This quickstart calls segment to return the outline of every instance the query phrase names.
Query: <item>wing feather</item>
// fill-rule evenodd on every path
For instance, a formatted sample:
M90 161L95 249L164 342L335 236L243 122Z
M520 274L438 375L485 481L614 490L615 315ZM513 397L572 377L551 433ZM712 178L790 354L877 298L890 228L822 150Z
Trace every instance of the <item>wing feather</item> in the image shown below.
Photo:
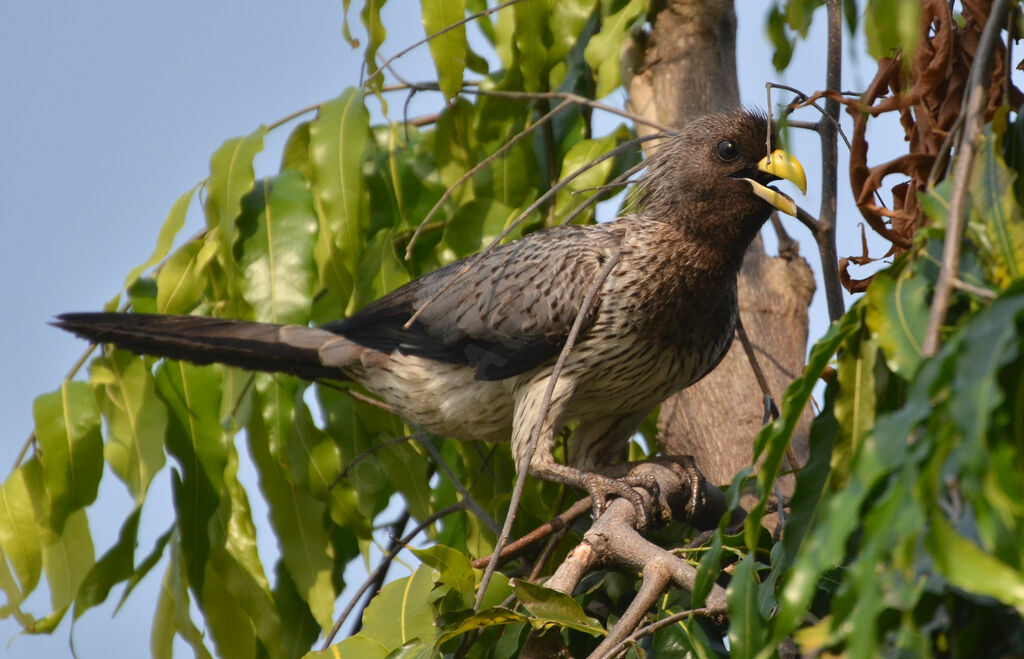
M564 344L585 295L596 280L605 260L613 254L620 242L620 233L609 225L557 227L533 233L520 240L499 247L484 255L456 284L431 303L407 331L401 326L461 269L469 259L460 260L420 277L365 307L351 317L325 325L324 329L336 332L357 343L387 353L397 352L473 367L478 380L500 380L526 372L558 354ZM600 295L584 322L584 332L595 321L600 304Z

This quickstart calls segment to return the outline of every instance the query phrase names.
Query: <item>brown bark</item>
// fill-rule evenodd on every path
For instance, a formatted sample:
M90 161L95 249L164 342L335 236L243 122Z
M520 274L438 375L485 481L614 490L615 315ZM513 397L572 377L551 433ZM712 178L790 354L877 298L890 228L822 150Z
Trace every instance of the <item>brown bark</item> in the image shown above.
M655 3L656 16L651 33L638 44L633 57L639 68L628 78L629 109L666 125L679 126L701 114L739 105L736 65L736 16L732 0L670 0ZM663 403L659 424L661 448L668 455L691 455L710 482L723 485L751 461L753 440L763 421L763 396L738 340L721 365L707 378ZM749 249L739 280L740 315L777 403L789 382L801 372L805 359L808 324L807 311L815 286L810 268L802 257L768 257L759 239ZM803 456L810 416L807 411L794 438L798 456Z

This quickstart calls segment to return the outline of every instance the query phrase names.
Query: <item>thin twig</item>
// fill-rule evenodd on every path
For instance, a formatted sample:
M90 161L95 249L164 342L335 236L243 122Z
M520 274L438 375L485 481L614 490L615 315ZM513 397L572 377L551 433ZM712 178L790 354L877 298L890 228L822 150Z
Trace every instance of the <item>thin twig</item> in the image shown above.
M404 545L400 543L400 539L410 518L410 513L407 507L397 520L392 524L389 533L390 540L388 545L387 554ZM389 568L392 562L389 560L382 570L380 570L369 589L370 592L377 592L382 588L386 580ZM362 615L372 598L368 598L364 602L360 612L352 629L350 635L358 633L361 628L363 615Z
M646 160L643 160L624 172L607 184L599 187L596 192L575 208L561 223L564 225L570 223L589 207L600 201L601 195L608 189L625 185L631 182L629 178L647 166Z
M398 553L403 549L424 529L438 520L452 513L465 510L467 505L463 502L458 502L434 513L415 526L412 530L399 540L392 549L383 557L377 567L367 577L351 599L324 640L321 650L327 649L361 597L377 579L380 572L385 570Z
M998 296L995 292L991 290L974 285L964 281L957 277L952 282L953 286L958 289L968 293L982 298L988 300L993 300Z
M487 89L478 88L479 83L475 81L464 82L461 93L501 98L506 98L526 100L568 100L575 104L610 113L639 124L646 125L662 132L674 132L672 128L641 116L571 92L529 92ZM437 82L409 82L401 81L401 84L391 85L381 88L382 92L401 91L412 89L419 91L441 91ZM400 76L395 77L401 80Z
M419 425L409 422L421 443L434 461L441 469L452 483L456 489L460 493L472 512L489 528L496 534L500 533L501 528L497 523L473 498L431 442L429 438Z
M554 389L568 355L572 349L583 323L601 287L621 258L621 247L608 260L581 303L572 327L548 378L548 382L538 410L537 417L521 464L517 464L517 477L501 534L498 538L490 561L482 577L473 610L479 610L487 586L497 565L504 544L509 536L525 483L530 464L538 442L551 401Z
M930 311L928 324L922 346L923 356L930 357L937 353L940 346L940 328L944 321L952 296L954 281L958 278L961 246L965 224L965 214L971 171L984 119L985 100L994 48L1005 17L1006 0L996 0L990 12L981 36L969 77L968 93L964 100L964 129L958 145L949 212L943 246L943 257Z
M654 622L636 630L602 655L596 656L592 655L590 659L610 659L620 654L629 644L634 643L641 638L652 634L661 629L686 619L696 616L703 616L715 619L721 612L702 607L681 612Z
M501 553L499 561L503 563L515 557L529 546L543 538L557 531L569 527L574 520L591 510L592 504L591 498L587 496L577 501L564 511L552 519L514 541L507 543ZM473 560L472 566L479 569L487 566L493 554Z
M455 191L459 187L482 169L501 156L509 150L522 139L530 135L538 128L548 122L559 112L572 105L571 101L565 99L557 106L542 116L530 126L519 132L506 142L499 148L468 170L451 185L445 191L424 217L410 238L405 253L405 260L411 260L413 248L423 229Z

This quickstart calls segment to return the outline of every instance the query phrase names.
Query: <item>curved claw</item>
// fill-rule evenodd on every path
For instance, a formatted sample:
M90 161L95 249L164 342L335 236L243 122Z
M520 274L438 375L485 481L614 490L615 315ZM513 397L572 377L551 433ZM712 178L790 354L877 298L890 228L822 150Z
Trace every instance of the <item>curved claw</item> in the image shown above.
M610 494L622 497L632 504L635 514L635 524L637 531L642 533L647 529L649 520L642 497L633 487L644 487L656 495L657 485L652 476L630 475L622 479L616 479L590 472L584 475L582 484L592 498L592 507L595 521L603 514L607 507L607 499Z

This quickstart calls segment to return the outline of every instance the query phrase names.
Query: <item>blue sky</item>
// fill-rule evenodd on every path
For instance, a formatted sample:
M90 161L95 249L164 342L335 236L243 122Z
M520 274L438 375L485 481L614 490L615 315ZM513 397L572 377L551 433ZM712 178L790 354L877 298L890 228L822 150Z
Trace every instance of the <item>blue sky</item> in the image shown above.
M0 61L5 62L0 130L0 225L3 229L0 264L5 321L0 326L4 369L0 384L0 418L7 419L0 443L4 475L32 428L31 405L34 396L54 389L85 348L84 343L45 324L58 312L98 309L118 291L128 270L147 257L171 202L206 175L209 155L222 141L338 94L345 86L358 83L360 57L341 38L341 2L312 0L294 4L231 0L155 3L103 0L95 2L9 2L0 7ZM147 656L149 627L162 570L159 566L113 620L109 605L89 612L77 625L74 638L79 657ZM740 16L739 61L743 102L764 106L764 81L777 80L762 33L763 17L759 10ZM115 478L106 477L100 495L104 503L89 510L98 554L111 545L130 502ZM52 637L14 637L20 629L12 620L0 621L0 645L10 657L69 656L67 619ZM786 81L811 91L824 84L823 19L818 16L811 42L800 46ZM422 36L422 27L404 0L387 5L384 19L390 33L382 51L389 55ZM144 518L140 555L170 522L166 469L154 482ZM810 172L811 194L799 203L815 213L817 141L804 135L793 148ZM841 203L840 255L858 251L857 216L847 197ZM275 171L286 130L270 135L256 173ZM399 68L412 79L431 79L426 49L406 57ZM807 232L794 223L788 227L817 271L817 256ZM812 340L826 328L820 290L813 309ZM47 613L48 595L41 591L27 607L38 616ZM844 88L857 87L870 78L870 73L845 75ZM182 235L189 235L202 224L194 214ZM269 569L273 546L260 545ZM621 105L623 96L615 93L609 101ZM353 12L353 29L359 32L358 16Z

